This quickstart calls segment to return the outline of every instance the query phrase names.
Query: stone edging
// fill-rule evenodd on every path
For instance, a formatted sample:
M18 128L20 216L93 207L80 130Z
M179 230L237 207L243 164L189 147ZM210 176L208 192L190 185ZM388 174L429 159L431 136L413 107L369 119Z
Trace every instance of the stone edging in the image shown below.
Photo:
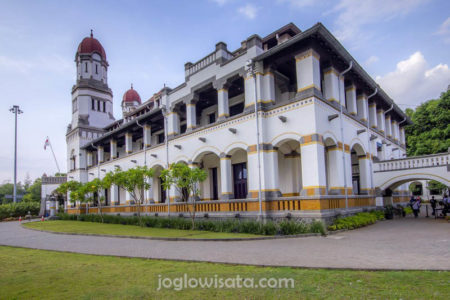
M141 239L150 240L173 241L209 241L225 241L223 242L232 241L244 241L267 240L284 239L293 238L297 238L317 236L323 236L319 233L310 233L293 235L281 236L269 236L265 237L245 238L228 238L218 239L210 238L212 239L200 238L173 238L155 237L135 236L117 235L95 234L68 233L64 232L59 232L49 231L38 229L25 227L23 224L20 224L23 229L31 230L48 233L55 234L67 235L90 236L104 237L113 238L122 238Z

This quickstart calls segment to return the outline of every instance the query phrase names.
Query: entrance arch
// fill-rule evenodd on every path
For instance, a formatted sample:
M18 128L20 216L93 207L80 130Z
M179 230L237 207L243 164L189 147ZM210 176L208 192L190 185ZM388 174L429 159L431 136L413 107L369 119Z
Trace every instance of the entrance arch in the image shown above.
M355 142L351 148L350 152L351 156L351 160L352 182L352 189L354 195L364 195L369 193L370 188L369 159L370 159L361 145Z
M276 144L278 155L278 171L280 190L283 197L299 196L301 191L303 187L302 182L301 150L300 144L298 140L292 139L286 139L281 141Z
M220 181L221 177L220 166L220 159L218 155L214 152L208 151L204 151L196 156L193 161L194 165L195 165L201 169L204 169L207 173L207 179L200 183L200 200L218 200L220 197L221 185Z

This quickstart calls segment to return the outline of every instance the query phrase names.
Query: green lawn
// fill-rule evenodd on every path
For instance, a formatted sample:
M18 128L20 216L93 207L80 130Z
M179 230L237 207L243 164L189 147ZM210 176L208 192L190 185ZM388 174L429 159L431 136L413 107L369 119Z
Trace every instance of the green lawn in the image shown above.
M72 221L62 221L56 220L54 221L36 222L24 223L24 227L49 231L85 234L93 234L116 235L128 236L151 237L187 238L194 239L202 238L207 239L215 238L219 239L228 238L238 238L261 237L257 235L238 233L220 233L204 231L157 228L139 227L139 226L115 224L106 224L90 222Z
M445 299L450 293L450 272L416 271L362 271L334 270L240 266L206 263L197 263L87 255L0 246L0 299L13 299L47 298L56 299L120 299L124 298L157 299L177 298L190 299L211 299L215 298L248 299L274 298L311 299L323 298L338 299L356 298L361 299ZM208 277L233 278L237 275L258 280L263 277L284 278L294 278L295 288L271 289L214 289L200 288L177 291L170 289L157 290L159 278L175 278L184 276L185 272L190 277Z

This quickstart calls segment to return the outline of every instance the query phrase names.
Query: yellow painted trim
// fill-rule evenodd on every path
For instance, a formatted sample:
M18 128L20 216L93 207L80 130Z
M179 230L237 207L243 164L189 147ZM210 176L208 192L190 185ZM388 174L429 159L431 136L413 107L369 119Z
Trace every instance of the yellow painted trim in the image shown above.
M224 88L219 89L217 90L218 94L220 92L228 92L228 89Z
M357 89L356 88L355 86L351 86L347 88L346 87L345 92L349 92Z
M355 116L358 114L355 112L350 112L350 115Z
M262 192L269 192L280 191L279 189L261 189ZM258 193L258 190L250 190L247 192L252 193Z
M307 146L311 145L316 144L324 145L324 143L319 141L310 141L312 142L308 142L301 144L301 147Z
M314 84L311 84L302 88L297 89L297 93L299 93L308 89L316 87L315 88L319 90L321 89L317 86L317 85L313 83Z
M225 195L229 195L234 193L231 192L223 192L220 194Z
M218 117L220 118L221 117L229 117L229 114L220 114Z
M328 69L327 71L325 71L324 75L335 74L333 75L339 76L338 72L333 68Z

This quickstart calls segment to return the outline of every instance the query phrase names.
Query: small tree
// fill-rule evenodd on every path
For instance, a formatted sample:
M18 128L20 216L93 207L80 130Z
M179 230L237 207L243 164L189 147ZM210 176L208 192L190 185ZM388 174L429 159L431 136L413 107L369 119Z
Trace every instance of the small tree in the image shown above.
M200 195L200 191L198 187L200 182L202 182L207 178L207 174L205 170L196 167L192 168L183 163L175 163L177 164L172 164L169 168L162 171L160 176L163 181L163 185L164 189L168 190L172 186L174 186L182 196L182 201L187 203L188 210L192 221L192 229L195 229L196 206L196 202L199 195ZM188 205L190 201L191 205Z
M70 201L73 202L79 201L81 203L85 203L89 201L89 198L86 197L88 193L88 188L86 184L83 184L77 181L67 181L69 182L62 183L55 191L60 194L65 195L69 194L70 198Z
M151 186L148 179L153 178L154 170L145 166L137 166L137 167L129 169L125 171L119 168L118 168L113 172L108 173L105 177L105 184L114 184L125 190L130 194L134 201L137 207L137 214L139 221L140 226L142 226L141 213L140 215L141 206L144 201L144 190L148 190Z
M97 193L97 204L101 218L102 224L103 222L102 202L105 198L101 196L101 192L103 189L107 189L111 186L112 182L111 180L111 176L109 175L110 176L105 176L105 178L101 180L97 178L96 178L89 182L85 184L87 192L91 194L92 196L96 191Z

